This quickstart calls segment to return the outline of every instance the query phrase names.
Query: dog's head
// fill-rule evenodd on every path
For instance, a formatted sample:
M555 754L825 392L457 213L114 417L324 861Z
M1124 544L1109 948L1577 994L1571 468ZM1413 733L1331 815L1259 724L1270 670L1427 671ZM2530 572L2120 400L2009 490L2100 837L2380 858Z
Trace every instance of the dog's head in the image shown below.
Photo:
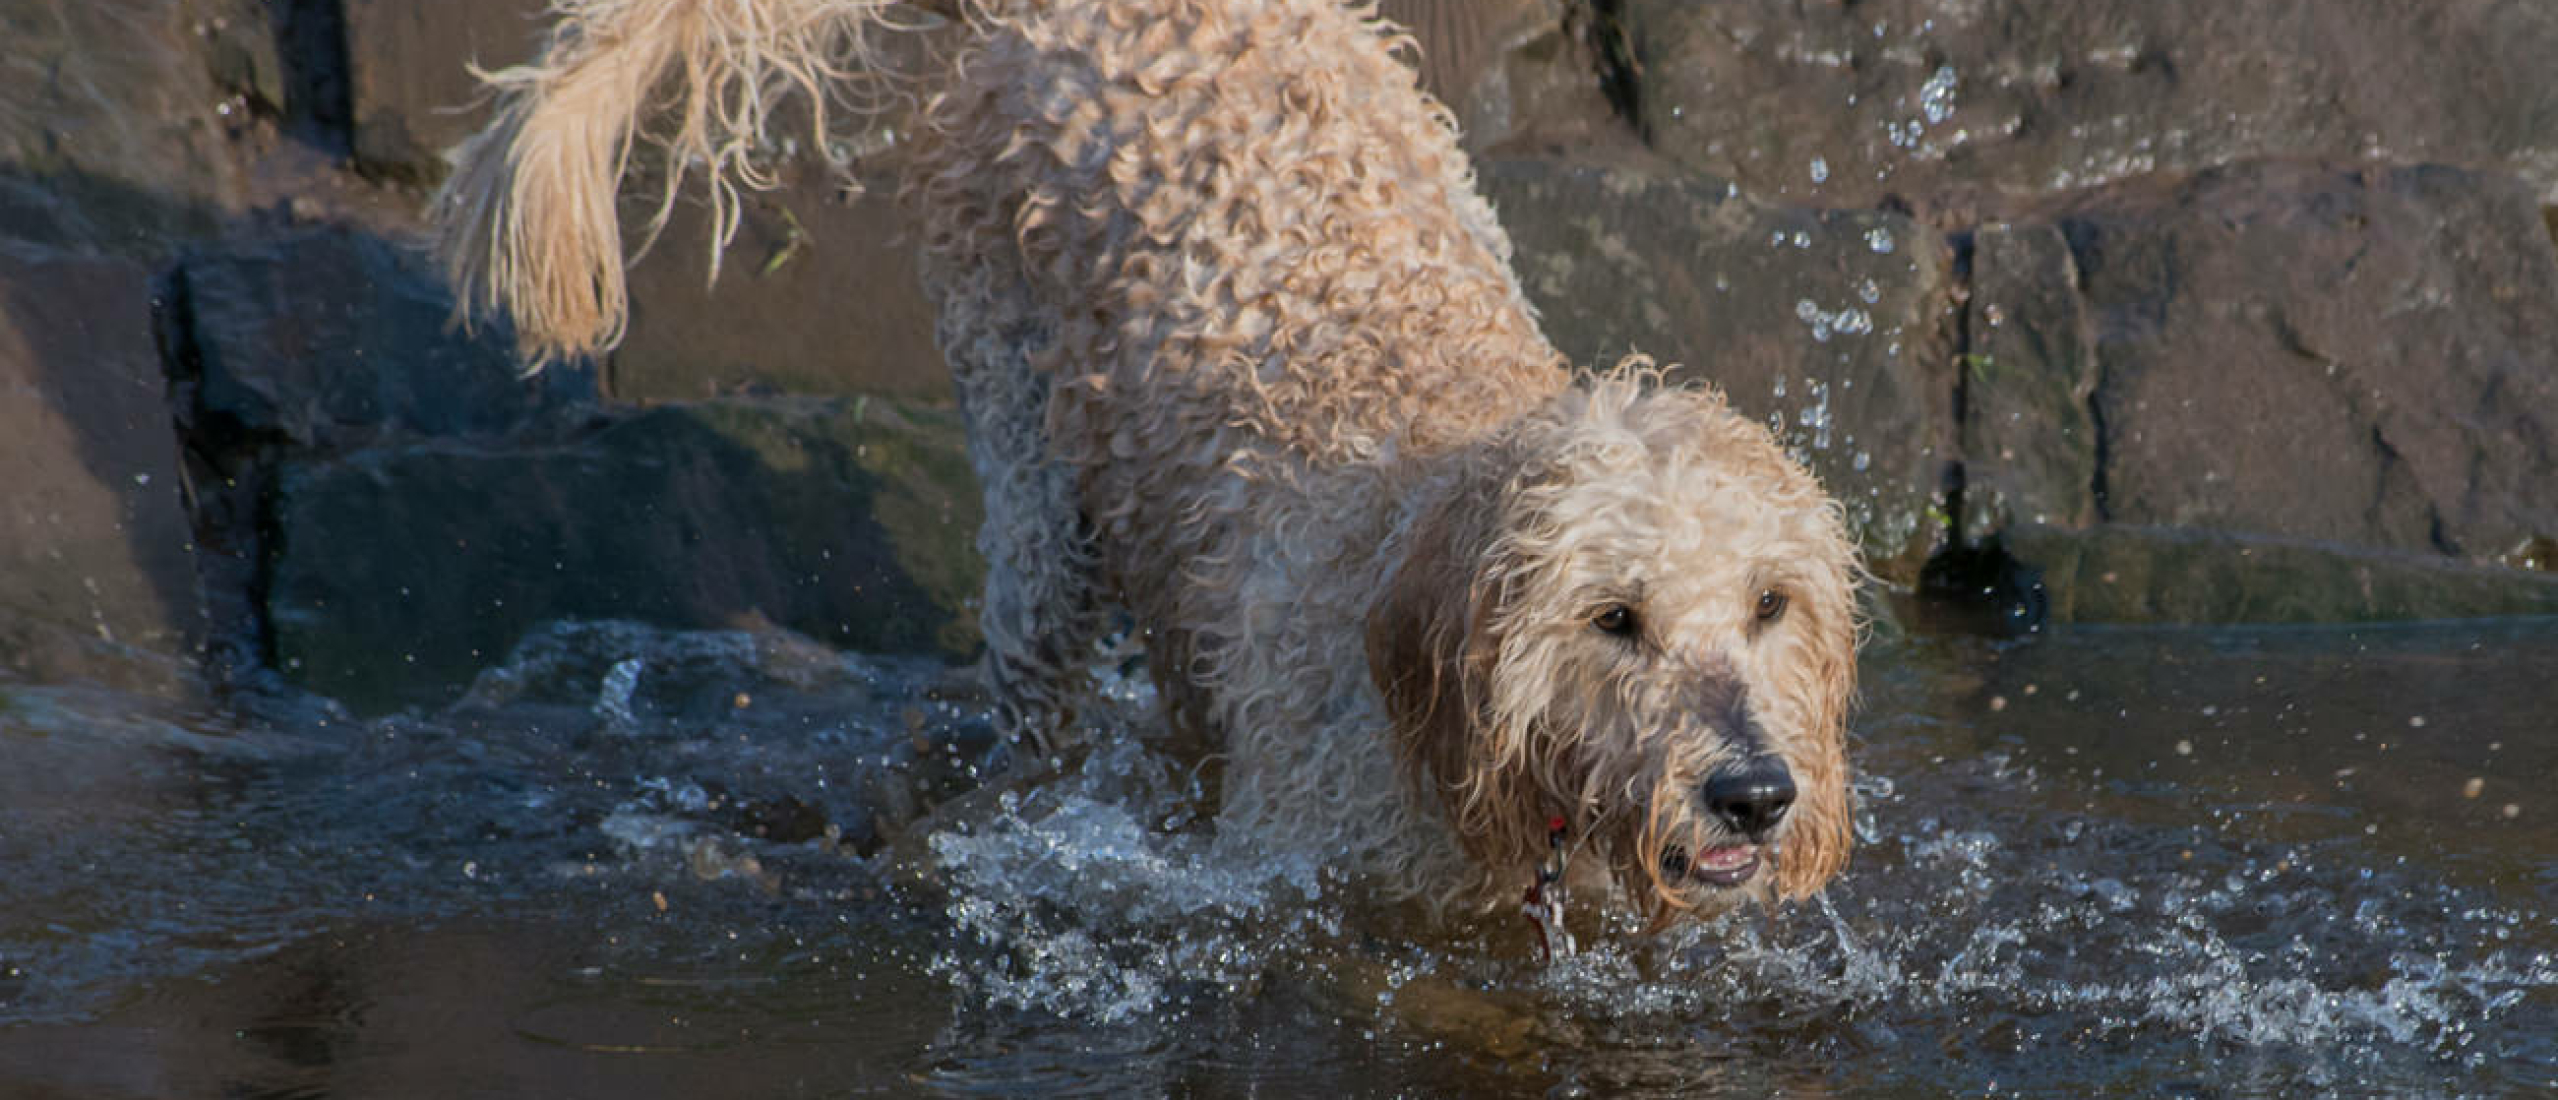
M1851 836L1843 725L1853 690L1858 568L1836 502L1758 426L1733 413L1716 394L1662 388L1645 372L1620 371L1577 386L1469 455L1407 537L1404 558L1368 621L1367 658L1401 741L1408 779L1437 796L1488 886L1526 880L1548 849L1550 819L1562 816L1575 843L1599 849L1630 896L1650 899L1657 917L1720 910L1752 895L1808 896L1845 864Z

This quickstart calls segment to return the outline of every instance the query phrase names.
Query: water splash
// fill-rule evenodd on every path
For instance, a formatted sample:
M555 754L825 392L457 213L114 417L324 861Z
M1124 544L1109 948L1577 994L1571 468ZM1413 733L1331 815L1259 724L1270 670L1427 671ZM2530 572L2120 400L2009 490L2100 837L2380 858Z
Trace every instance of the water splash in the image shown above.
M1808 298L1797 301L1795 316L1807 326L1816 342L1827 343L1833 335L1850 336L1861 336L1872 332L1873 326L1871 314L1864 309L1854 306L1844 306L1836 310L1825 310L1816 302Z
M1811 380L1807 386L1811 402L1798 411L1796 422L1810 433L1810 446L1815 450L1826 450L1830 443L1832 420L1829 383L1819 380Z
M603 678L592 711L610 732L627 735L637 732L638 720L632 709L632 698L646 663L639 657L630 657L614 663Z
M932 969L980 1005L1113 1028L1293 987L1364 1032L1439 1033L1413 983L1534 1005L1551 1072L1596 1093L1689 1093L1700 1059L1809 1059L1822 1077L1889 1088L1942 1088L1952 1081L2150 1093L2198 1078L2248 1088L2382 1089L2513 1063L2558 1073L2542 1031L2558 991L2558 961L2547 918L2526 908L2486 903L2473 891L2383 866L2351 847L2243 842L2204 826L2168 827L2062 809L2067 788L1999 751L1948 758L1923 716L1868 732L1913 748L1875 760L1857 782L1858 865L1815 903L1772 916L1745 915L1645 938L1622 913L1579 953L1548 967L1490 953L1470 941L1384 944L1344 934L1337 883L1234 861L1196 828L1169 832L1149 822L1162 805L1127 793L1187 789L1179 772L1121 753L1058 790L1004 803L987 823L932 842L953 889L946 911L955 939ZM1364 966L1387 975L1373 997L1345 997L1331 984Z
M993 819L934 834L929 845L945 879L953 946L932 960L932 971L984 1003L1106 1024L1123 1023L1174 1009L1190 994L1232 995L1255 983L1265 970L1312 939L1337 937L1339 916L1324 903L1319 868L1285 859L1245 863L1220 850L1206 829L1166 830L1164 822L1194 820L1198 783L1129 738L1093 749L1074 776L1026 796L1004 791Z
M1814 903L1641 937L1623 916L1564 965L1543 967L1466 930L1405 932L1350 917L1357 889L1307 866L1274 866L1219 845L1197 764L1150 744L1144 681L1111 669L1097 736L1054 775L952 800L883 848L763 835L744 811L797 798L831 823L851 824L878 784L909 791L999 760L978 705L943 698L939 666L852 658L778 639L586 626L539 638L449 713L349 725L288 744L85 710L47 718L54 696L0 690L0 740L47 777L0 802L0 853L13 869L0 928L0 1019L70 1019L141 990L239 989L248 1015L206 1014L227 1037L266 1011L273 955L295 943L333 943L356 962L440 921L572 930L577 994L618 1015L664 1019L663 984L595 985L591 969L663 950L712 961L714 975L804 983L825 956L869 972L788 991L945 1031L936 1047L849 1027L801 1040L809 999L721 995L735 1024L712 1061L671 1051L657 1064L698 1069L745 1053L823 1074L806 1052L860 1045L893 1084L993 1092L1321 1094L1294 1071L1399 1050L1403 1061L1361 1063L1383 1087L1430 1094L1763 1095L1779 1092L2114 1094L2510 1094L2558 1088L2558 931L2533 820L2442 840L2443 860L2495 859L2506 879L2461 878L2331 807L2260 829L2223 814L2224 791L2168 777L2180 738L2232 775L2238 745L2291 741L2306 700L2335 698L2384 669L2369 633L2302 635L2318 680L2260 661L2266 634L2229 648L2193 632L2160 643L2186 664L2172 686L2143 671L2113 693L2171 694L2223 667L2227 683L2142 717L2083 676L2020 670L2056 644L1939 656L1887 641L1868 652L1851 870ZM2390 685L2350 708L2445 743L2484 723L2480 746L2533 775L2519 738L2545 715L2548 641L2462 629L2457 648L2411 651L2429 698ZM599 736L598 685L629 660L644 662L627 695L637 736ZM472 987L468 1010L521 1019L557 993ZM2084 667L2151 670L2156 652L2098 635ZM2154 774L2118 754L2093 776L2059 762L2145 740L2162 762ZM45 798L65 774L139 786L118 798ZM2500 687L2443 679L2461 661L2523 669ZM2264 673L2287 702L2281 723L2244 693ZM2082 708L2018 727L2028 697L2081 703ZM361 972L396 997L413 958ZM2000 728L1971 699L1983 676L1998 680ZM2350 742L2338 710L2321 712L2319 736ZM2438 784L2454 808L2466 768Z
M2196 1068L2213 1081L2236 1081L2220 1054L2246 1051L2245 1073L2339 1089L2430 1078L2436 1064L2480 1072L2530 1046L2558 996L2558 955L2549 950L2547 917L2488 904L2455 887L2389 873L2337 875L2308 850L2256 851L2184 836L2171 842L2119 822L2070 818L2044 829L2005 819L1991 827L1911 814L1913 781L1870 776L1859 788L1872 813L1858 828L1879 850L1819 901L1780 918L1688 927L1658 941L1611 940L1540 981L1569 1013L1686 1021L1710 1015L1781 1045L1809 1019L1860 1020L1935 1033L1945 1064L1867 1065L1859 1080L1943 1083L1948 1072L2023 1077L2061 1050L2085 1052L2069 1088L2146 1090ZM1993 766L1963 778L1969 794L2038 783L2029 772L1995 778ZM1860 1052L1849 1037L1817 1039L1841 1057ZM2118 1058L2126 1044L2151 1050L2140 1065ZM1626 1035L1659 1035L1658 1027L1625 1027Z
M1951 65L1939 65L1921 85L1917 94L1917 116L1900 119L1886 119L1883 124L1890 145L1922 158L1941 157L1945 151L1927 137L1929 128L1946 124L1954 115L1959 80L1956 72ZM1964 131L1957 131L1954 136L1958 144L1965 138Z

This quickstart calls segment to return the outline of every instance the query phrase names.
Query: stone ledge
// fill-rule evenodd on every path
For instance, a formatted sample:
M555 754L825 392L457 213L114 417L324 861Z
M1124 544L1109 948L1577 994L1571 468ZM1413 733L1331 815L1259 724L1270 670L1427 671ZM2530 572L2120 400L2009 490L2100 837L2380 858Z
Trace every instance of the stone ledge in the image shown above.
M2305 623L2558 614L2558 575L2349 546L2174 528L2104 525L2076 531L2028 525L2007 532L2000 547L2014 563L2038 573L2051 621L2061 623Z
M278 667L295 683L367 711L447 701L535 625L559 619L628 618L672 629L722 628L766 620L841 648L965 655L975 648L974 604L984 571L972 547L981 509L955 414L877 400L726 400L646 410L574 442L534 446L438 442L365 451L338 461L289 463L281 477L269 612Z

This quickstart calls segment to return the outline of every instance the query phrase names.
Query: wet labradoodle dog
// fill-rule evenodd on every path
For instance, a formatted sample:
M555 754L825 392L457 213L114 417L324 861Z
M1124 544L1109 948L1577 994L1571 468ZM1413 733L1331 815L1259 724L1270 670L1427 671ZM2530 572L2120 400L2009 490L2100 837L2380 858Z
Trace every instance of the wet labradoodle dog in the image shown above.
M905 182L986 501L985 661L1011 721L1033 735L1070 721L1110 607L1135 616L1172 721L1223 753L1220 840L1244 852L1317 854L1373 891L1472 908L1516 899L1562 844L1581 855L1574 872L1661 919L1816 890L1843 865L1851 839L1843 726L1853 684L1857 567L1835 503L1767 434L1712 393L1669 387L1639 363L1578 375L1541 334L1445 110L1422 93L1392 30L1337 0L974 0L925 36L944 55L896 79L880 75L883 37L937 19L887 0L566 0L539 63L495 74L502 115L464 149L440 203L445 253L475 305L511 311L529 352L548 357L611 344L625 319L614 190L635 149L662 149L667 203L692 169L708 176L716 225L729 228L781 102L810 104L822 135L830 99L915 96L924 117Z

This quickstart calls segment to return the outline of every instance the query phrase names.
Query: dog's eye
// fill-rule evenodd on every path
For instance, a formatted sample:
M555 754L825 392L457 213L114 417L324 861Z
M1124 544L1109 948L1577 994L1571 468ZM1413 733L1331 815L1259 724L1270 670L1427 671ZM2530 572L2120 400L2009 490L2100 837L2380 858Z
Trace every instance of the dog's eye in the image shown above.
M1758 598L1755 610L1756 619L1763 623L1774 621L1784 613L1788 604L1788 597L1783 593L1774 589L1763 590Z
M1632 609L1622 604L1613 604L1601 610L1591 620L1593 627L1611 636L1630 637L1636 632L1636 617Z

